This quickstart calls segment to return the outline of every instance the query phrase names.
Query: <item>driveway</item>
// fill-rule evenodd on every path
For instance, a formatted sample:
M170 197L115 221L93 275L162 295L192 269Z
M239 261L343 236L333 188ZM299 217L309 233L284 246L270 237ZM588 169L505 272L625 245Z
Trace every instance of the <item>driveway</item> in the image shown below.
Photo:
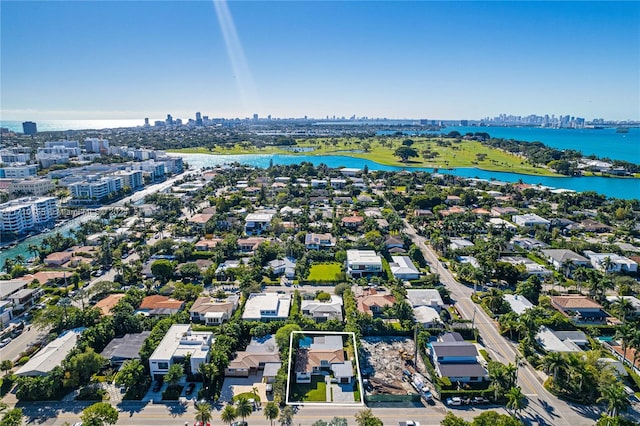
M262 373L261 373L247 377L226 377L223 384L220 397L220 401L230 402L233 400L233 396L248 392L253 392L254 387L258 389L257 392L261 402L263 404L269 401L266 391L266 384L262 382Z

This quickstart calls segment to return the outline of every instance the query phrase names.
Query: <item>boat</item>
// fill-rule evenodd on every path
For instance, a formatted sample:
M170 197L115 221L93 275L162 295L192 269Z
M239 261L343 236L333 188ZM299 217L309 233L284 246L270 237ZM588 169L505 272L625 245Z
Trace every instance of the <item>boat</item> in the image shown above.
M621 133L625 134L629 132L629 129L625 127L620 127L616 129L616 133Z

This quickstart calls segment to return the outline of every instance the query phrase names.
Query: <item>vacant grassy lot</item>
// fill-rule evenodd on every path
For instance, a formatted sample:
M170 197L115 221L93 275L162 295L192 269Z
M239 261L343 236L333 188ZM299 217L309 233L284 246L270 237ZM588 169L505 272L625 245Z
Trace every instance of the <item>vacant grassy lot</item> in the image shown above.
M336 262L329 263L324 263L314 264L311 266L309 275L306 280L313 281L324 281L328 282L332 281L336 281L337 275L341 273L342 269L340 264Z
M290 400L295 401L318 402L326 402L326 384L324 381L324 376L319 377L317 376L312 377L312 384L303 384L291 383L291 391ZM296 380L292 376L292 380Z

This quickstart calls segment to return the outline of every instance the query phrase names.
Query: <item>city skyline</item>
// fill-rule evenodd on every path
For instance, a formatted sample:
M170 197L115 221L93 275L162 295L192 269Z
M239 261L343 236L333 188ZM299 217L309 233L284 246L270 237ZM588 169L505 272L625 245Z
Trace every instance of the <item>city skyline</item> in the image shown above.
M606 3L578 2L243 2L149 2L39 2L2 2L1 120L110 119L135 119L145 117L164 117L170 111L177 117L192 117L196 109L211 117L290 117L362 116L395 119L480 119L507 113L526 117L534 111L566 111L575 117L640 120L640 53L640 5L636 2Z

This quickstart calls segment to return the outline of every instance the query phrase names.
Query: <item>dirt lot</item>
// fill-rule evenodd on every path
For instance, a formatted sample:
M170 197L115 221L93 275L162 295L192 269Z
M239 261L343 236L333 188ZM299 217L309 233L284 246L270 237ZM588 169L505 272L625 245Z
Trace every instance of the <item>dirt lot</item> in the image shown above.
M367 337L361 340L362 351L361 360L361 370L364 378L368 378L373 388L368 391L373 394L390 394L403 395L416 392L409 382L403 380L403 370L407 370L412 374L416 372L412 359L406 361L401 355L402 350L412 358L415 350L415 345L413 339L401 337ZM422 360L418 356L418 372L424 372L425 368Z

